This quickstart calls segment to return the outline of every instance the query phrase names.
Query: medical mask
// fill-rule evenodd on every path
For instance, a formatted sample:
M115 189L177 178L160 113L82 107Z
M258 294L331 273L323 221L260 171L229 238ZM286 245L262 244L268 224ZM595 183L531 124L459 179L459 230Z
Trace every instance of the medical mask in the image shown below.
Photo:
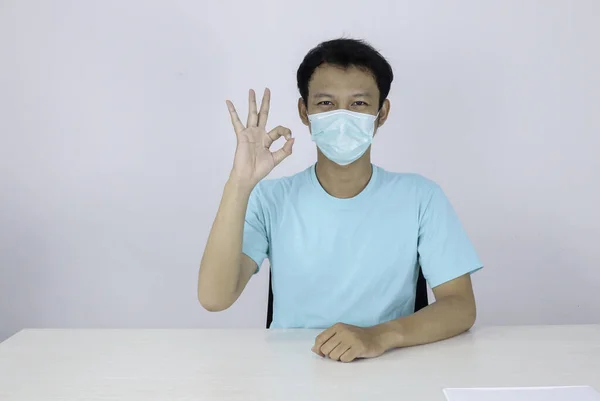
M324 155L330 160L342 166L350 164L360 158L367 150L372 143L377 116L369 114L354 112L343 109L309 115L310 126L313 140Z

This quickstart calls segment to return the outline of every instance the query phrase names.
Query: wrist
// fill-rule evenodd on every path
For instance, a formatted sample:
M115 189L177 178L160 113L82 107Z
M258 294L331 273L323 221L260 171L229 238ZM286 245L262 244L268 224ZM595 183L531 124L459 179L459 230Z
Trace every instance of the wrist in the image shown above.
M401 321L397 320L392 320L372 327L373 333L376 337L381 346L387 351L393 349L402 347L404 343L404 331L403 326Z
M232 173L226 183L225 188L226 191L234 192L240 195L245 196L249 196L256 184L251 183L246 180L237 178Z

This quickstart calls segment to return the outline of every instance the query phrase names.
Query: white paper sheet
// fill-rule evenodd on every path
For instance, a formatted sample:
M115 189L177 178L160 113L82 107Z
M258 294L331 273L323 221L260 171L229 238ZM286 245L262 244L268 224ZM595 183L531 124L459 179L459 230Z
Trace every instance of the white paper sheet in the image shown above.
M526 388L484 388L462 389L445 389L444 392L448 401L600 401L600 393L591 387L579 386L577 387L548 387Z

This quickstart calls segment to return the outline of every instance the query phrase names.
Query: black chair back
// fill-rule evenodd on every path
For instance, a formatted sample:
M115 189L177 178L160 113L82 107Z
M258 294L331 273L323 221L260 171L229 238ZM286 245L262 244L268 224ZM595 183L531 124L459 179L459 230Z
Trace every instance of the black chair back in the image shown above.
M421 267L419 270L418 277L416 287L415 312L416 312L429 305L428 301L427 286L426 281L423 275ZM269 271L269 287L268 302L267 315L266 328L270 328L271 323L273 318L273 296L271 274Z

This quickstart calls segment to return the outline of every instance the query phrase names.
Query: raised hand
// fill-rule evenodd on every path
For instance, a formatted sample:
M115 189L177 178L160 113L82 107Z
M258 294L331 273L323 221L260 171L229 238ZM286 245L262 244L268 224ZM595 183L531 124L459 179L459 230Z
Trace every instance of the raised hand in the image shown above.
M280 163L291 154L294 141L289 128L278 126L267 133L266 128L270 104L270 90L266 89L261 103L260 112L257 112L256 94L253 90L249 90L249 110L247 122L244 127L232 102L226 101L237 138L237 145L231 177L240 183L252 187L265 177ZM284 137L286 141L282 148L273 152L269 148L279 137Z

